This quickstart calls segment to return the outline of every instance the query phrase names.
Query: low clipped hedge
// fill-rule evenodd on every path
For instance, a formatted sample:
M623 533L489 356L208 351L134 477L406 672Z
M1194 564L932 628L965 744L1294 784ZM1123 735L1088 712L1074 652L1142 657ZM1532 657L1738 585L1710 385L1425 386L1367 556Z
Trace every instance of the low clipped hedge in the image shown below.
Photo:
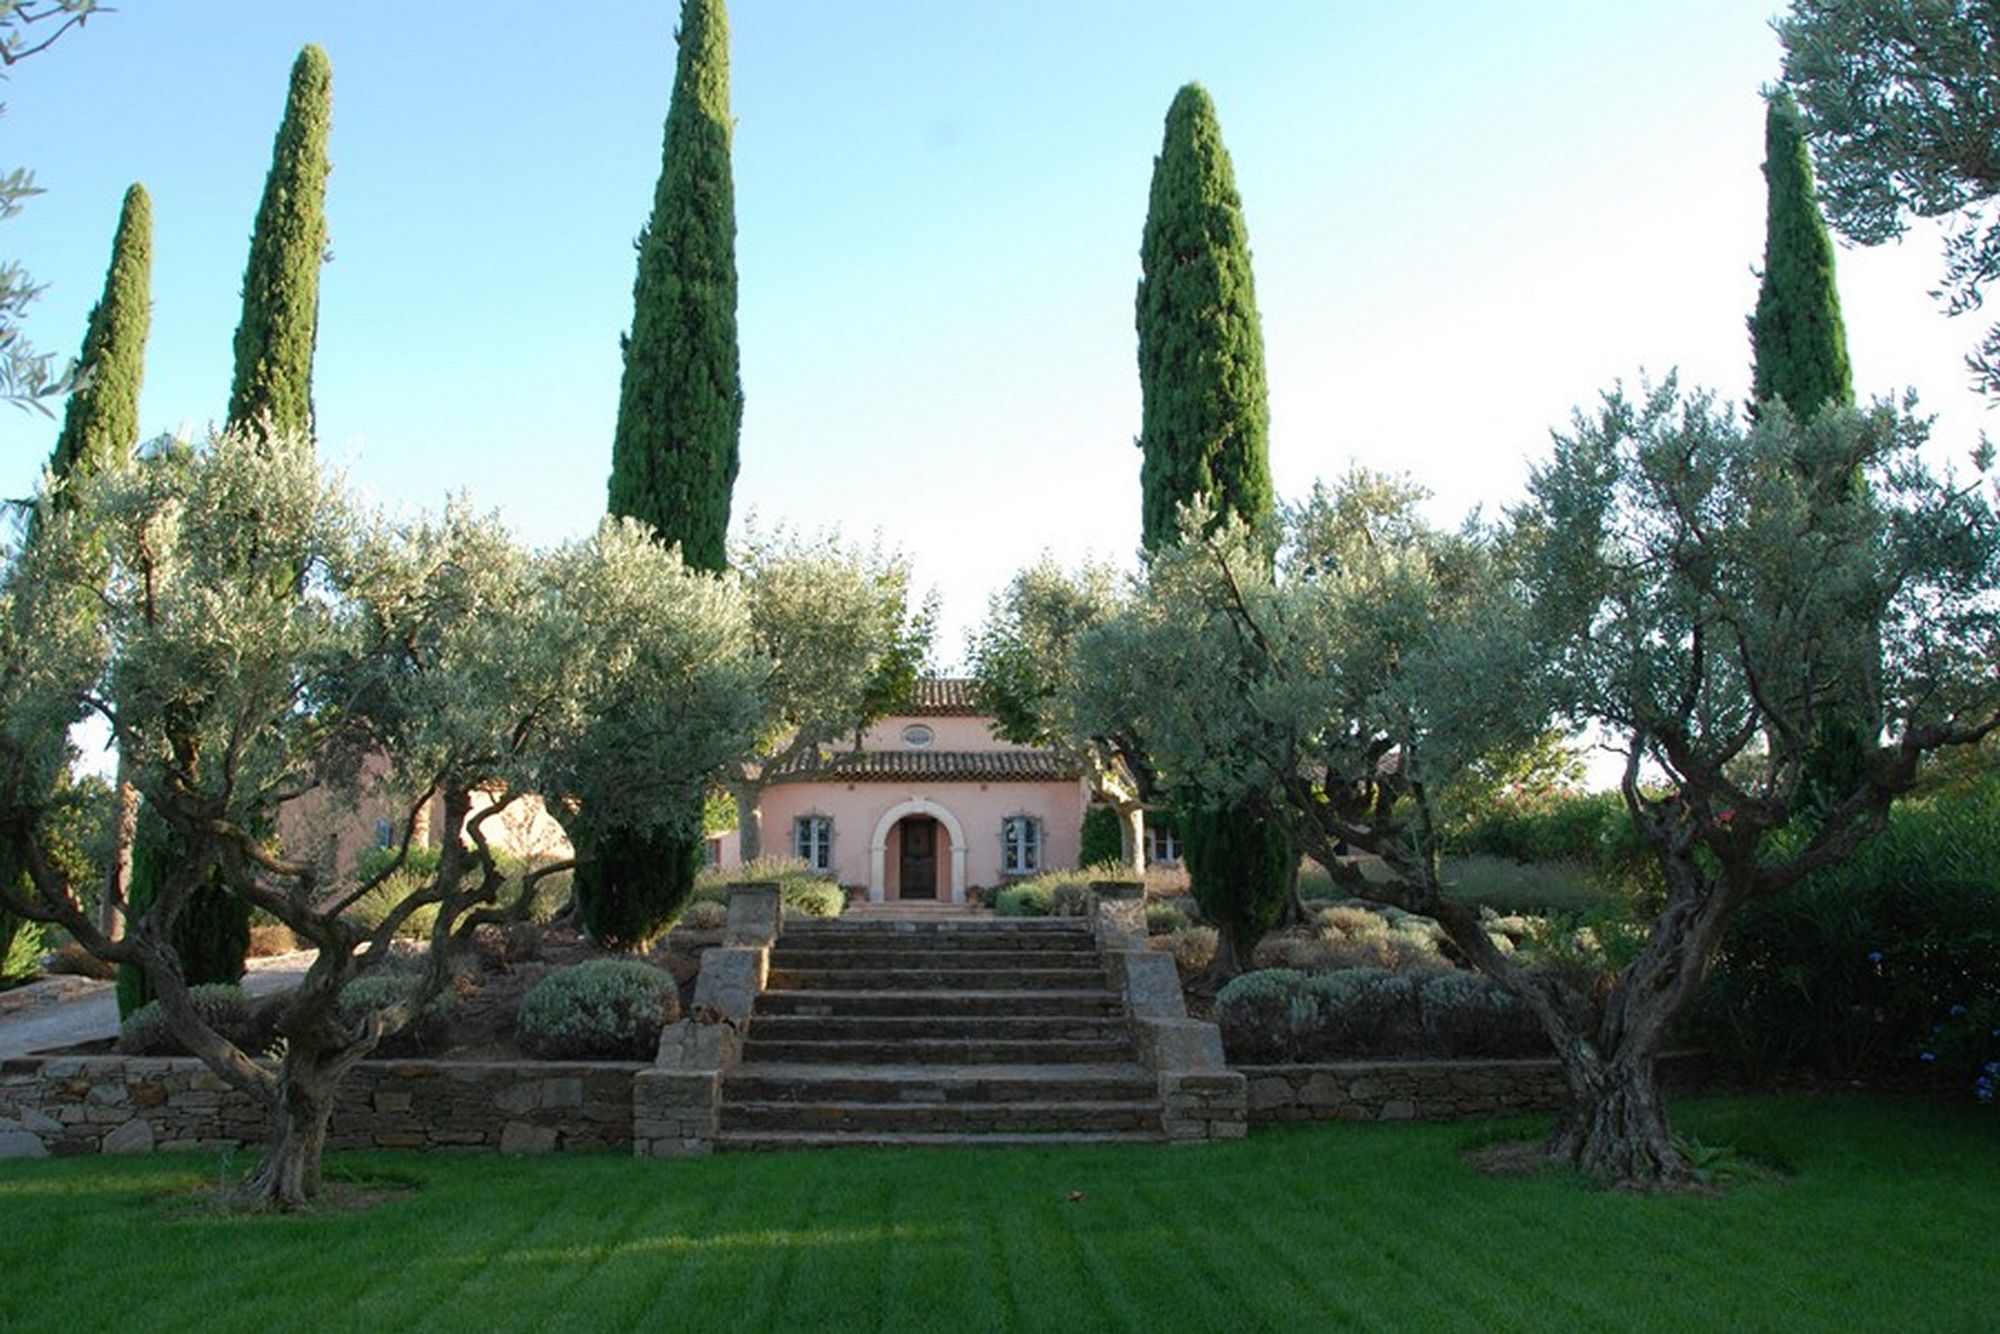
M264 1015L237 984L203 984L188 988L188 998L201 1021L244 1051L254 1054L268 1050L275 1038ZM187 1055L186 1049L172 1031L163 1003L157 998L137 1008L123 1023L114 1049L122 1054L145 1056Z
M1463 970L1416 975L1377 968L1348 968L1315 975L1284 967L1244 973L1223 987L1216 1000L1217 1018L1230 1060L1245 1063L1282 1063L1345 1059L1450 1059L1545 1056L1551 1053L1546 1036L1527 1005L1492 980Z
M542 1059L597 1060L648 1060L655 1054L662 1029L680 1016L679 991L674 976L653 965L630 959L597 959L552 972L529 989L522 1000L518 1022L518 1039L523 1052Z

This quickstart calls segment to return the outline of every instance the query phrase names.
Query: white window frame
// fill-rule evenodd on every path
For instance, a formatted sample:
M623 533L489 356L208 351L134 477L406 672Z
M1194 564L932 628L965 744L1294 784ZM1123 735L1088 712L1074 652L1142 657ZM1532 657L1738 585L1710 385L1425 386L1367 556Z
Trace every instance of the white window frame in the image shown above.
M1146 852L1148 865L1179 866L1183 860L1177 829L1148 823L1146 827Z
M794 818L793 854L815 871L827 872L833 870L834 821L832 816L820 813L808 813Z
M1040 872L1044 858L1044 832L1042 819L1031 814L1022 813L1003 817L1000 833L1002 857L1001 862L1002 874L1010 876L1031 876Z

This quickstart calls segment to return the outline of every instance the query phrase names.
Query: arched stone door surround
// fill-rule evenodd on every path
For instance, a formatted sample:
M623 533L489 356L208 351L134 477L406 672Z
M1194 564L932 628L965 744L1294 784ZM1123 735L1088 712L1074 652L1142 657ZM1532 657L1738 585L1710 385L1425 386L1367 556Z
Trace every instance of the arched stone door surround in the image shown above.
M942 888L938 900L962 904L965 900L966 878L966 843L961 822L946 808L926 798L913 798L888 810L877 823L871 842L870 861L869 902L881 903L886 900L886 853L889 833L901 819L913 815L929 816L943 825L950 842L949 856L948 895Z

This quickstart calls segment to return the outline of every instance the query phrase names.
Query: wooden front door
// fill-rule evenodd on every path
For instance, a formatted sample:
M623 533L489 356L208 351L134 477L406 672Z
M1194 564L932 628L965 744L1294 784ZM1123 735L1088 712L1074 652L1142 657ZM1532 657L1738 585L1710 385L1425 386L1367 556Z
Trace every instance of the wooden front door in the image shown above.
M937 899L937 821L931 817L911 816L901 821L900 884L900 897L904 899Z

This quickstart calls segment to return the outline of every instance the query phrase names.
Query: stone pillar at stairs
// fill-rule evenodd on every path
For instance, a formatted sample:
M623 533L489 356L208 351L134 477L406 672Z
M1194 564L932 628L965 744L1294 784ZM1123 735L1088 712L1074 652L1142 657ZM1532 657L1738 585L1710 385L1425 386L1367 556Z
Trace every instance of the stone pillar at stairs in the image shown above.
M779 887L776 883L732 884L722 945L704 952L690 1015L664 1029L654 1065L634 1077L634 1153L640 1157L681 1157L711 1152L719 1126L722 1078L740 1059L745 1030L768 973L770 951L782 926L783 909Z
M1124 999L1140 1062L1158 1077L1164 1130L1177 1143L1243 1137L1247 1131L1247 1085L1243 1075L1227 1066L1217 1025L1189 1017L1173 957L1150 948L1146 931L1144 885L1133 881L1099 881L1092 884L1094 931L1111 981Z

